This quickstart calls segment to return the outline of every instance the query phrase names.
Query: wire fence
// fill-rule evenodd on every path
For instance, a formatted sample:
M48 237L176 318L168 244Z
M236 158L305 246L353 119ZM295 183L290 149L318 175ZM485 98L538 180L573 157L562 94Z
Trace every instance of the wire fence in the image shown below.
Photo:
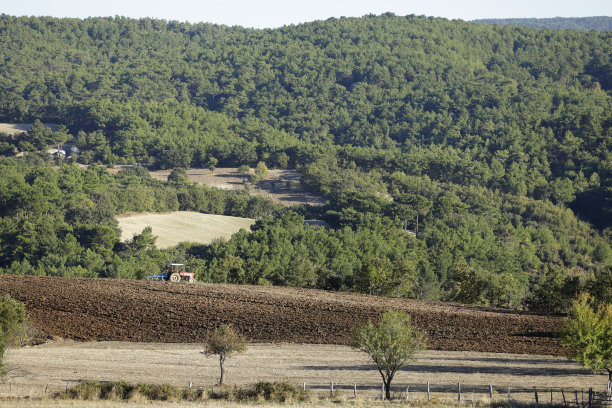
M612 408L612 384L608 381L608 386L599 389L591 388L586 389L550 387L512 387L482 384L464 384L460 382L449 384L437 384L428 382L418 383L403 383L399 382L392 385L390 392L392 398L416 402L453 402L470 404L492 402L503 402L513 405L531 404L540 405L561 405L574 408ZM302 383L298 386L319 395L341 396L347 399L383 400L387 397L384 385L328 382L330 383ZM43 385L8 381L0 384L0 398L39 398L50 397L59 392L65 392L81 381L57 379ZM189 382L183 386L187 388L199 388L209 391L215 391L215 384L213 380L207 384L199 384L195 382Z

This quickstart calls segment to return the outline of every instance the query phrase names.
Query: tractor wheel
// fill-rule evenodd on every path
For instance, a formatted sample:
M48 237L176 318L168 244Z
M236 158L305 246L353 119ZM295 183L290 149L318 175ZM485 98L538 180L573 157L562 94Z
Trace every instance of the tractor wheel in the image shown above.
M181 278L179 274L177 273L172 273L170 276L170 281L175 282L179 282Z
M195 278L194 277L190 277L188 280L189 283L193 283L195 282Z

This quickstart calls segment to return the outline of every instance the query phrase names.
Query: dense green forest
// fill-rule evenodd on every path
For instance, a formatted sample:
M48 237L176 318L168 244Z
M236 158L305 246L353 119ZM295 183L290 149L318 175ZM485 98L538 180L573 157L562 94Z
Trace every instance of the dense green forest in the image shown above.
M494 26L424 17L387 15L344 18L264 30L146 19L107 18L73 19L0 17L0 122L36 122L32 130L20 135L0 135L2 222L0 229L0 266L8 273L142 278L171 259L185 261L201 281L290 285L545 310L562 311L576 294L585 289L607 302L612 295L612 129L612 37L611 33L542 30L524 27ZM270 168L296 168L305 184L330 199L325 208L282 208L242 192L224 192L179 181L164 183L152 180L145 169L251 165L263 162ZM251 233L237 233L231 240L206 246L185 244L168 251L157 250L149 230L127 243L119 243L114 215L130 211L161 211L180 209L260 218ZM69 160L91 165L86 171L64 162L57 171L39 152L52 143L73 142L81 152ZM328 230L304 225L303 218L324 218L333 227ZM101 166L139 164L112 177ZM37 120L58 124L55 132L43 127Z
M593 30L600 31L612 31L612 17L604 16L594 16L592 17L575 17L535 18L521 18L499 19L482 19L474 20L472 22L488 24L525 26L534 28L551 29Z

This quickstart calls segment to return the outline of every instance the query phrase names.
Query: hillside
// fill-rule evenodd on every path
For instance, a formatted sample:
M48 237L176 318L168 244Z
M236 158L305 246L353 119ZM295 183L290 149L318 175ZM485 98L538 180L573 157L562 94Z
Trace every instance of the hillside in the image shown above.
M266 30L148 19L108 18L70 19L0 16L0 121L34 124L19 140L0 135L0 266L5 273L66 276L139 278L178 257L205 282L309 287L523 309L563 312L580 292L587 291L605 303L612 300L612 166L612 38L608 32L539 29L387 14L335 19ZM257 219L251 234L239 233L225 243L187 245L161 250L146 235L128 244L121 244L115 218L120 213L187 211ZM322 206L310 207L311 200L295 200L295 208L287 208L264 197L192 184L186 171L245 166L299 174L304 189L319 196ZM72 139L80 154L67 161L90 165L87 171L39 153L49 144ZM149 171L172 171L185 175L166 182L153 180ZM324 220L331 229L304 227L304 219ZM135 165L112 176L98 166ZM54 132L41 122L58 124Z
M351 330L366 323L388 308L402 309L410 313L419 327L427 331L429 348L440 350L454 350L566 355L555 334L561 322L561 317L514 313L502 310L488 309L421 301L278 287L196 284L174 284L167 282L153 282L21 276L0 276L0 290L23 302L37 327L52 335L79 340L115 340L157 342L198 342L205 332L222 323L231 323L252 342L287 342L349 345L351 341Z
M486 24L507 25L523 26L535 28L550 29L564 29L581 30L612 31L612 17L606 16L595 16L591 17L571 17L565 18L561 17L551 18L522 18L500 19L481 19L473 20L473 22Z

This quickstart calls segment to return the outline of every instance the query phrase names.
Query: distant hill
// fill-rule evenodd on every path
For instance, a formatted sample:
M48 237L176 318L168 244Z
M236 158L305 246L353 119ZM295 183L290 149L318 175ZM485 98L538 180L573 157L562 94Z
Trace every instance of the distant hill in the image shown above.
M602 31L612 31L612 17L604 16L594 16L592 17L580 17L565 18L561 17L549 18L522 18L500 19L483 19L473 20L473 22L486 24L507 25L524 26L536 28L569 29L585 31L591 30Z

